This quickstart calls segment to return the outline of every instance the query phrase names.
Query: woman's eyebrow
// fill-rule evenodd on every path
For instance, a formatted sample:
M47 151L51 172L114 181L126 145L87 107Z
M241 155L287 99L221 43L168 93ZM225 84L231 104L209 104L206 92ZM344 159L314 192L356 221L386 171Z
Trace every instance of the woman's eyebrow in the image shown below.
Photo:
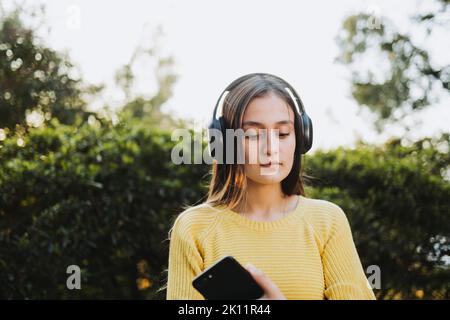
M260 126L263 127L264 125L265 124L255 121L245 121L244 123L243 121L243 126L248 125ZM276 125L285 124L290 124L294 125L294 122L291 120L282 120L275 123Z

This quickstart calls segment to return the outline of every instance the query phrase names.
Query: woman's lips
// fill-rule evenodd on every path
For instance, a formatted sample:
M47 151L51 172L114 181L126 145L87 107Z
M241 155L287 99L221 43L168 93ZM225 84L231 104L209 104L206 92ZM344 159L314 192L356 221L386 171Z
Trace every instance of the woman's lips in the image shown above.
M266 164L260 164L260 166L266 168L270 167L274 167L280 165L280 163L276 162L270 162Z

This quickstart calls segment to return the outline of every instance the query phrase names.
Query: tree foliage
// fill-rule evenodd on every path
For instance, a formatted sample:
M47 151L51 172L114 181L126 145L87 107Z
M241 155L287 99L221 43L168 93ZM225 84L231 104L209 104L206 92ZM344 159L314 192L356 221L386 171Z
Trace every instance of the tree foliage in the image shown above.
M24 127L29 123L36 126L48 121L53 117L66 124L73 124L78 116L86 120L92 113L87 110L87 105L83 95L87 93L88 89L76 74L76 70L67 56L48 47L40 39L32 27L24 25L22 16L29 13L18 8L11 12L0 12L0 128L15 129L17 125ZM95 91L95 87L88 88Z
M360 106L368 108L376 117L374 126L380 132L387 123L400 122L407 115L437 102L438 92L447 98L450 93L450 65L436 65L428 52L413 40L410 34L398 32L392 22L382 17L375 17L379 20L374 24L372 15L363 13L346 17L337 39L340 49L340 53L336 60L352 70L351 81L351 90L353 97ZM429 33L438 24L448 29L450 21L439 19L442 15L448 14L450 6L450 1L438 1L442 6L437 12L417 15L411 19L417 24L427 22L427 29Z

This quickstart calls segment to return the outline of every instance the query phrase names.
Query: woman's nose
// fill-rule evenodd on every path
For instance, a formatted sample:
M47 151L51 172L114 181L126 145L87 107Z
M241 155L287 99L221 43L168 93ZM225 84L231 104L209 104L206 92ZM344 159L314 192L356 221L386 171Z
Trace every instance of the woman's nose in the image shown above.
M262 136L262 138L260 144L260 153L265 156L270 156L274 154L278 154L279 152L279 146L278 129L269 129L271 130L264 129Z

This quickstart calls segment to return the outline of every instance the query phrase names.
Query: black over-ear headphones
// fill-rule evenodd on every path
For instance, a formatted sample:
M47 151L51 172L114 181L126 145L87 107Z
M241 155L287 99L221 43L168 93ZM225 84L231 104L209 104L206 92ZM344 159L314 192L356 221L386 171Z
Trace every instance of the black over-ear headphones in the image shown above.
M213 140L209 131L208 129L209 145L209 153L212 158L218 160L212 152L212 142L214 141L216 150L221 148L223 150L222 154L225 155L225 134L227 129L222 113L223 101L228 93L239 84L253 76L257 75L274 77L285 84L285 89L292 99L297 110L293 112L300 117L300 142L301 144L299 149L301 154L306 154L311 149L313 140L313 130L312 121L305 111L303 104L298 94L292 86L280 77L271 74L263 73L252 73L240 77L227 86L218 99L215 106L212 119L208 127L210 129L215 129L221 132L221 136L214 138L218 141ZM221 114L217 118L217 112L220 107Z

